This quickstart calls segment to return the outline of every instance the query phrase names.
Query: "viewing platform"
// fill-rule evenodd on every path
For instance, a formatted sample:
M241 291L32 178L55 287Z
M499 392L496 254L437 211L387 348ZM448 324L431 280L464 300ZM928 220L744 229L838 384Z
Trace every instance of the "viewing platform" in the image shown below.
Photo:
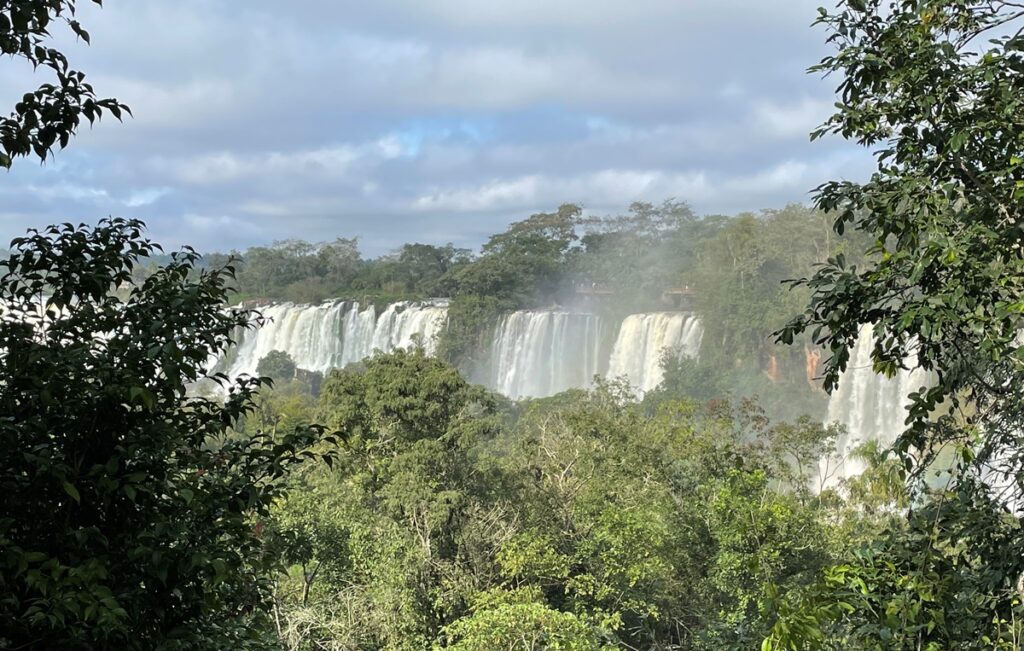
M679 309L684 310L688 310L692 309L696 294L694 290L688 286L666 289L662 294L662 301Z
M590 285L582 284L578 284L576 287L576 294L581 296L592 297L602 297L615 296L616 290L595 284Z
M662 302L667 306L677 310L686 311L692 310L696 292L688 285L665 289L661 295ZM614 298L617 294L617 290L597 283L577 283L575 287L575 294L584 300L590 302Z

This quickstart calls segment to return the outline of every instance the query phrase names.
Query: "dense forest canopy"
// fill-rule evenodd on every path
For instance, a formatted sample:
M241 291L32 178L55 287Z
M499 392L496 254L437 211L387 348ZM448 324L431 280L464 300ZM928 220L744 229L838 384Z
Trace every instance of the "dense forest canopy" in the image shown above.
M576 391L516 408L467 384L449 365L416 352L369 359L364 368L331 373L318 397L300 405L291 398L302 386L281 386L271 398L286 422L300 422L304 412L351 434L343 461L333 469L313 468L299 477L291 498L279 505L280 534L295 542L292 574L280 585L283 636L290 648L600 649L607 648L756 649L772 624L765 588L793 589L808 585L853 537L869 536L899 519L888 507L902 499L899 484L888 481L893 469L882 464L856 483L855 499L811 492L814 460L837 434L810 419L793 424L770 424L754 404L663 400L652 411L622 385L603 384L592 392Z
M450 245L406 244L394 252L371 260L361 257L355 238L316 243L290 240L228 253L210 253L205 260L214 268L233 255L238 269L238 298L313 302L341 297L375 302L436 297L485 296L497 299L510 310L572 303L577 286L594 286L617 291L621 310L659 307L662 291L681 286L706 286L708 294L716 291L719 273L731 268L738 288L746 289L756 279L780 293L777 278L802 277L842 248L844 239L834 234L824 215L799 205L730 217L713 215L697 217L685 203L670 199L660 204L634 203L625 215L589 216L578 206L567 204L552 212L535 214L491 237L477 253Z

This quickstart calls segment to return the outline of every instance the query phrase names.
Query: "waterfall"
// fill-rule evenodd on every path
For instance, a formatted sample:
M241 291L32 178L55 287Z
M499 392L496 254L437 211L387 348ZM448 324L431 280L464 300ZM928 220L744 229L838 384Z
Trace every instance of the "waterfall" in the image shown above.
M339 301L320 305L276 304L260 310L270 320L261 329L243 331L235 348L224 361L226 368L218 369L232 378L245 374L255 374L259 361L270 352L276 350L287 352L299 368L323 372L333 368L340 368L370 356L377 350L388 352L412 346L416 340L420 340L428 353L433 353L437 336L444 327L447 317L447 305L441 302L404 302L391 304L378 316L372 306L363 308L356 302Z
M544 310L546 311L517 311L504 316L497 325L491 352L491 388L513 399L549 396L571 388L590 386L593 376L600 374L602 363L602 323L597 315Z
M846 426L847 433L837 444L837 453L840 466L832 468L833 480L855 476L864 470L863 463L849 455L858 446L869 441L877 441L883 448L890 446L904 429L910 394L934 383L929 373L918 368L900 371L892 379L874 372L871 357L874 343L872 325L863 325L857 341L851 353L849 362L829 400L828 411L828 422L838 422Z
M558 310L520 310L503 316L496 327L490 352L489 387L513 399L550 396L569 389L590 387L595 376L624 377L641 393L655 388L662 380L661 358L664 351L677 351L684 356L697 356L703 330L696 315L684 313L651 313L630 315L619 324L607 324L599 315ZM255 374L259 361L274 349L288 353L300 369L323 372L362 360L377 350L384 352L410 347L419 339L430 354L436 349L436 338L447 322L447 303L400 302L389 305L382 312L345 300L313 305L281 303L261 309L268 323L258 330L241 332L236 345L214 368L231 378Z
M411 305L407 303L396 303L390 305L378 318L372 335L372 347L362 356L365 357L374 350L389 352L399 348L406 349L413 347L419 340L427 351L432 354L436 345L436 338L445 324L447 316L447 307L436 305Z
M646 313L629 315L622 323L611 354L608 373L609 378L625 377L639 392L647 392L658 386L663 379L662 354L676 352L682 356L694 357L698 355L703 332L701 322L696 315L684 313Z

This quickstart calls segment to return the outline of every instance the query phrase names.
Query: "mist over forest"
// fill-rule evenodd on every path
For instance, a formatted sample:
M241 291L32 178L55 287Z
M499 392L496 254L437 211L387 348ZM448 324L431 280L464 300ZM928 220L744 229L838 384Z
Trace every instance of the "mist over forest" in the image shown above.
M607 3L386 3L343 8L323 3L138 3L106 7L98 0L0 0L0 139L0 231L16 234L0 256L0 650L583 651L1019 650L1024 647L1024 48L1024 5L1006 0L837 0L832 7L642 0L627 11ZM834 85L834 103L794 92L795 58L811 53L811 72ZM821 158L800 158L788 142L806 129ZM758 205L762 197L787 198L756 212L693 207ZM94 39L116 46L88 56Z

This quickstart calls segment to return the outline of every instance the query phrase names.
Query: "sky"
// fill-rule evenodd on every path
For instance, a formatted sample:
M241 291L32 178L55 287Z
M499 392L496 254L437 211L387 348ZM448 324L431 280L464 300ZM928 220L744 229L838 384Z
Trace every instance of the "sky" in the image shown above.
M81 131L70 147L45 164L18 158L11 172L0 172L0 239L5 242L30 227L57 222L93 222L108 215L144 218L154 239L170 249L187 243L205 251L239 249L294 237L314 242L356 236L365 255L381 255L411 241L475 247L512 222L572 201L594 214L622 213L633 201L686 200L698 214L728 214L809 201L812 188L831 178L863 179L871 170L870 153L834 137L811 143L807 134L831 113L836 80L805 74L827 51L824 31L811 27L820 0L522 0L495 2L484 0L290 0L106 0L102 9L80 2L79 18L91 35L91 46L59 37L74 67L84 71L101 96L115 96L134 111L123 124L111 119ZM0 110L7 112L22 94L49 80L20 61L0 59Z

